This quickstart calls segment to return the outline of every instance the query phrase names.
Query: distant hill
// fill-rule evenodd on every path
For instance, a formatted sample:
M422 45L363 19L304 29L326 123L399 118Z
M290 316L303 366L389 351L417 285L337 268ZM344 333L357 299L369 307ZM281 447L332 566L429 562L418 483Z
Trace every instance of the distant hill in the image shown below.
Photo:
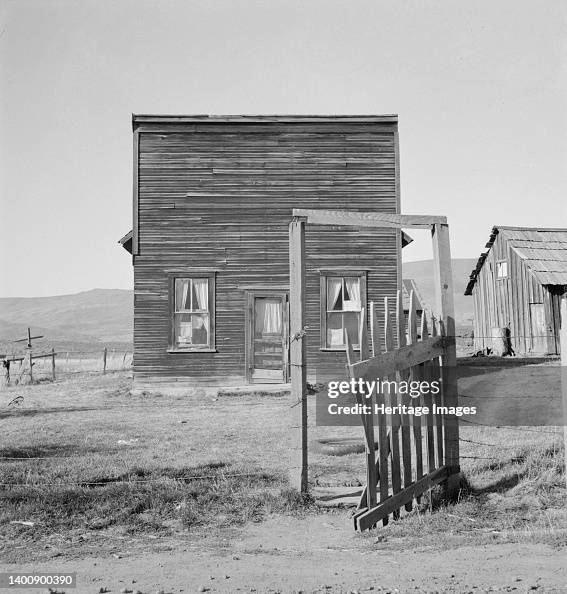
M456 325L462 327L472 327L473 311L473 306L472 297L463 295L470 276L471 272L476 265L477 259L468 259L452 259ZM435 304L435 293L433 260L424 260L412 262L404 262L402 266L402 273L404 278L412 278L415 280L423 299L429 307Z
M133 295L131 290L94 289L76 294L47 297L19 298L0 298L0 342L3 352L14 340L26 337L28 325L34 334L45 335L44 339L37 343L38 347L47 346L77 350L85 350L106 346L113 348L131 349L133 332Z
M71 350L89 350L105 347L127 350L132 349L133 325L133 292L128 290L95 289L77 294L48 297L20 298L0 298L0 352L11 352L14 347L12 341L26 337L28 325L34 334L45 335L44 339L36 343L39 349L43 346ZM453 267L456 320L459 327L471 327L473 314L472 299L463 295L470 274L476 263L475 259L454 259ZM433 260L403 263L403 277L415 280L427 307L435 303Z

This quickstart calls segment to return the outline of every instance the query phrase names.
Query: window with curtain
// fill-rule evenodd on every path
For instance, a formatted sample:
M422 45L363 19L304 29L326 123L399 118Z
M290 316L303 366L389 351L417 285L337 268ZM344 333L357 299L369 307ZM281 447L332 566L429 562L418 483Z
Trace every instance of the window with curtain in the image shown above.
M333 276L327 275L322 277L322 286L324 297L324 303L322 303L322 315L323 333L325 337L322 347L332 349L344 349L346 345L345 340L345 330L354 349L359 347L359 330L360 318L363 307L363 289L361 276Z
M210 305L211 295L211 278L175 278L173 286L174 309L173 314L173 346L177 349L197 350L211 348L211 309Z

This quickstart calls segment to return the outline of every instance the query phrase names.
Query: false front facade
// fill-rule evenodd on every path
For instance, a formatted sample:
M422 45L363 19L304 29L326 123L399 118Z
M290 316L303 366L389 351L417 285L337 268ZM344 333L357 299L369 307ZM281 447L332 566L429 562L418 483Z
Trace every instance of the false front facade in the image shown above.
M400 213L397 116L151 116L133 116L134 144L133 230L120 241L134 256L134 375L136 388L168 391L202 385L223 386L288 382L289 375L289 243L288 228L294 208ZM400 259L402 244L408 238L398 229L309 226L306 235L306 324L309 379L321 382L345 372L345 331L356 347L360 319L367 316L369 300L374 300L381 311L385 296L394 297L401 286Z

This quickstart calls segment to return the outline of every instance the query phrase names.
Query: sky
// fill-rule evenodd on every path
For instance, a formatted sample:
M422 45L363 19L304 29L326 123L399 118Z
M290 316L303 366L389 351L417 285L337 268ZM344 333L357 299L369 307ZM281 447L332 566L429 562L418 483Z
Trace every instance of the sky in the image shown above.
M477 258L493 225L567 227L567 76L567 4L562 0L395 1L329 0L168 0L4 0L0 5L0 250L3 256L0 296L41 296L72 293L96 288L132 288L131 258L116 242L131 228L132 172L131 113L190 114L399 114L402 212L409 214L440 214L448 216L454 258ZM421 237L403 252L406 260L430 258L429 239Z

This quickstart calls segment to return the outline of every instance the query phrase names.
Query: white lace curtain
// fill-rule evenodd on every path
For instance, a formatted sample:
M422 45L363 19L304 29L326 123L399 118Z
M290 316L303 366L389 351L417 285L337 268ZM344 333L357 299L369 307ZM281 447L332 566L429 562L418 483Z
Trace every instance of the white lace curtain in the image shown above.
M282 304L280 300L273 300L257 298L255 302L256 311L255 320L255 329L257 334L281 334L282 330Z
M189 293L190 283L190 279L176 279L175 302L176 300L175 307L176 311L186 310L190 309L190 304L188 299Z
M207 341L203 337L196 339L205 329L208 338L210 322L208 313L196 313L192 314L183 312L199 311L208 312L209 308L208 299L208 279L189 279L176 279L175 290L175 309L179 317L177 321L178 335L182 342L196 342L200 344Z
M194 279L193 284L196 300L193 304L193 309L204 310L208 311L208 279Z
M343 309L346 311L360 311L361 307L360 282L359 278L355 277L347 277L345 280L346 287L348 295L351 298L348 300L343 300Z
M342 309L336 307L339 296L342 290L342 278L331 278L333 277L327 279L327 309L329 310Z
M343 278L337 277L331 277L327 279L327 307L328 311L361 311L360 279L357 277L346 277L344 280L345 291L343 291ZM342 294L342 306L338 306L338 300Z
M208 279L176 279L176 311L180 311L187 310L187 311L200 310L208 311ZM191 304L190 294L191 282L193 285L193 298Z

